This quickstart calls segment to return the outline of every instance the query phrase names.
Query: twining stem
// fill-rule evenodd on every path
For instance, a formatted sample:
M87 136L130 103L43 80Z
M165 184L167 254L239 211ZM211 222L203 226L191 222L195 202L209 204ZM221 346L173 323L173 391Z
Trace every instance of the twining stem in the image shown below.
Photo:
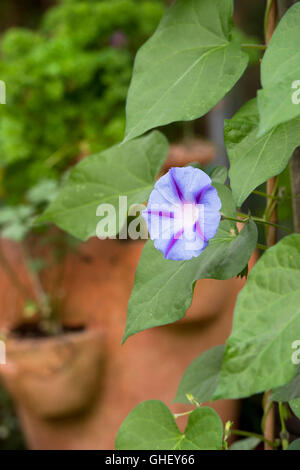
M275 224L266 220L265 219L252 216L246 216L246 214L237 214L240 216L245 218L238 219L236 218L228 217L222 214L222 218L225 220L233 221L239 223L245 223L249 220L252 220L259 224L261 224L277 228L288 233L292 233L292 231L287 227L277 224Z
M271 38L276 26L276 22L277 14L275 0L267 0L267 4L265 12L264 25L264 32L267 45L270 42Z
M277 234L276 227L278 220L278 202L276 199L270 201L267 205L265 213L265 216L268 221L274 224L272 228L267 229L267 245L272 246L276 244L277 240ZM277 176L267 181L267 192L272 194L273 197L275 197L278 189L279 180Z
M284 404L281 402L279 402L279 414L281 425L281 437L282 449L285 450L286 450L289 444L288 437L288 435L285 423L285 415L284 410L285 412Z
M265 245L258 243L257 243L256 247L258 247L256 248L264 251L268 249L269 248Z
M229 421L228 420L225 424L224 430L223 447L224 450L228 450L228 440L230 436L231 432L231 429L234 423L235 422Z
M294 227L296 233L300 234L300 200L299 196L300 190L300 146L294 152L291 159L290 166L290 171L293 200L293 209ZM278 16L280 20L283 16L290 7L298 2L298 0L277 0Z
M252 191L253 194L266 198L277 200L279 199L278 196L273 196L272 194L268 194L268 193L257 190Z
M272 391L266 391L264 395L264 426L263 430L265 439L264 450L272 450L273 446L268 443L273 442L275 437L275 412L274 403L270 400ZM269 226L267 232L267 246L270 247L276 244L277 240L278 211L277 210L277 201L275 200L268 204L266 209L266 213L268 217ZM267 0L265 19L265 41L268 46L270 42L276 26L277 20L277 6L274 0ZM267 182L267 193L275 196L278 188L278 177L272 177Z
M173 415L176 420L177 418L191 414L194 410L190 410L185 412L180 413L176 413Z
M299 195L300 187L300 146L295 151L292 157L290 166L291 170L291 182L293 197L292 196L293 202L293 209L294 227L296 233L300 233L300 199Z
M267 188L271 193L274 199L270 199L267 204L264 216L266 220L274 224L275 224L274 228L268 228L267 233L266 231L267 237L267 246L272 246L276 244L277 240L277 232L276 227L278 219L278 200L277 196L279 183L279 177L269 179L267 183Z
M263 397L263 402L262 400L264 412L261 423L262 432L265 433L265 430L267 418L272 407L273 407L273 403L270 399L271 395L270 391L265 391Z
M258 223L258 224L262 224L267 226L279 229L288 233L292 233L292 230L291 230L287 227L281 225L264 219L265 218L261 218L252 216L250 218L254 221Z
M286 432L286 428L285 423L283 409L283 404L281 401L279 404L279 413L281 425L282 431Z
M241 47L246 48L254 48L264 50L266 50L267 46L262 44L241 44Z
M300 198L300 194L295 194L290 196L284 195L285 196L278 195L274 196L271 194L257 190L255 190L251 193L265 198L266 198L278 201L279 203L282 199L287 200L291 200L296 198Z

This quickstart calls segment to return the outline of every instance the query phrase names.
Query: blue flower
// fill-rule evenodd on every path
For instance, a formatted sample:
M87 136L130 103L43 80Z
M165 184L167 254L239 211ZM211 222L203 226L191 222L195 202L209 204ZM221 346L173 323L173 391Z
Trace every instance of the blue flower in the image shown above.
M215 236L220 222L221 202L216 190L212 185L212 181L206 173L191 166L182 168L173 168L156 182L154 189L149 198L147 209L142 213L148 225L148 230L156 248L162 252L165 258L173 260L187 260L200 255L203 250L207 247L209 240Z

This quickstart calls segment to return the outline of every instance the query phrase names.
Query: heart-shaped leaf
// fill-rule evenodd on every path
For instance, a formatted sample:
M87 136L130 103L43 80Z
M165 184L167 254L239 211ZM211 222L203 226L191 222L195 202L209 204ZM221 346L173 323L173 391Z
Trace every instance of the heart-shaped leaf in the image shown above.
M288 402L294 399L299 398L300 398L300 370L299 368L295 377L294 377L292 381L283 386L276 388L273 392L271 398L273 401L282 402Z
M108 236L115 236L125 223L127 216L127 211L119 211L119 196L126 196L128 209L131 205L145 203L153 187L155 178L167 156L168 144L164 136L156 131L146 136L123 145L117 145L96 155L90 156L81 161L71 172L67 182L60 192L55 200L38 220L40 222L50 221L79 239L86 240L96 234L97 225L100 219L97 215L97 209L100 204L110 204L116 209L115 226Z
M177 426L173 415L169 409L163 402L154 400L141 403L130 413L121 426L117 435L116 442L116 450L222 450L223 427L221 419L213 409L205 407L197 409L191 413L184 434L181 433Z
M268 179L282 172L287 165L292 155L294 150L300 143L300 118L295 119L286 123L279 125L261 137L257 137L259 122L259 116L257 104L257 100L255 99L250 101L239 110L232 119L225 121L224 134L225 142L230 161L230 169L229 176L234 199L239 208L254 189Z
M230 448L230 450L252 450L262 441L258 438L254 437L250 437L248 438L242 439L233 443Z
M245 286L239 295L236 306L232 333L227 342L218 386L214 398L240 398L278 387L290 381L296 375L296 367L292 361L293 345L294 341L298 339L300 328L300 235L295 234L286 237L264 254L252 270Z
M289 402L289 403L295 415L300 419L300 399L298 398L296 399Z
M232 0L177 0L168 10L155 33L140 50L137 55L127 101L127 125L125 141L131 139L144 133L148 130L171 122L183 120L192 120L205 114L224 97L227 92L233 87L246 68L249 58L236 41L231 39L233 6Z
M204 352L193 361L186 370L182 378L177 391L175 402L188 403L187 393L191 395L200 403L204 403L212 398L217 387L225 348L222 344Z
M198 258L187 261L174 261L166 260L160 252L156 250L152 241L148 241L143 250L136 273L135 283L128 306L126 329L124 335L123 342L130 336L145 329L172 323L182 318L191 304L195 282L199 279L228 279L237 275L245 268L256 246L257 240L257 228L253 221L247 222L238 235L229 221L221 221L216 237L210 241L209 245Z
M297 3L289 9L274 32L271 41L263 58L261 69L261 80L263 89L258 91L258 103L260 115L260 135L263 135L279 124L286 122L300 115L300 95L299 91L300 79L300 49L299 34L300 12L300 4Z
M299 452L300 448L300 439L298 439L294 441L289 445L290 446L286 449L289 450L298 450Z

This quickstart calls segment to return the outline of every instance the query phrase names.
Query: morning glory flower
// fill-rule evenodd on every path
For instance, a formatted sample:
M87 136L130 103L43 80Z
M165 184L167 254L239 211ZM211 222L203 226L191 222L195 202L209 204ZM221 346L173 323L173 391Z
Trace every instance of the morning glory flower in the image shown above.
M161 251L166 259L175 260L187 260L199 256L207 246L210 239L214 237L217 231L220 221L221 202L216 190L212 185L212 181L206 173L199 169L190 166L182 168L171 168L168 173L163 176L157 181L149 198L147 209L142 213L147 223L150 236L156 248Z

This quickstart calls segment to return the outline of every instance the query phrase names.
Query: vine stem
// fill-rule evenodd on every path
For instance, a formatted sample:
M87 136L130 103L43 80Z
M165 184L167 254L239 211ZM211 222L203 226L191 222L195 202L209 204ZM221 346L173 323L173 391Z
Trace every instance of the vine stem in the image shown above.
M298 198L300 198L300 194L290 195L292 196L286 196L284 195L283 197L278 195L276 196L271 195L273 194L268 194L268 193L257 190L255 190L251 193L260 196L264 198L272 199L273 200L277 200L279 203L282 199L287 200L292 200Z
M252 216L247 216L244 214L237 214L244 218L239 219L225 216L226 215L222 214L223 219L226 220L233 221L239 223L245 223L249 220L252 220L260 224L261 224L272 227L277 228L288 233L293 233L290 229L284 226L277 224L275 224L264 219Z
M267 181L267 192L272 194L275 199L268 202L266 209L266 217L269 223L270 227L267 231L267 246L271 247L276 244L277 240L277 232L276 228L278 228L278 200L275 198L277 193L279 180L277 176L272 178Z
M266 50L267 46L263 44L252 44L248 43L250 44L241 44L241 47L246 48L253 48L257 49Z
M256 247L258 247L256 248L264 251L268 249L268 247L262 244L258 243L257 243Z
M272 194L268 194L268 193L257 190L252 191L253 194L260 196L264 198L275 199L277 200L279 198L275 196L275 198Z
M284 404L281 402L279 402L279 414L281 425L281 439L282 449L285 450L286 450L289 444L288 438L289 436L286 428L285 421Z
M273 450L273 446L269 444L274 442L275 434L275 412L274 403L270 400L272 392L267 390L264 395L264 424L263 429L265 441L264 442L264 450ZM277 240L278 211L277 206L277 201L271 201L267 204L266 213L268 216L269 226L267 232L267 246L270 247L276 244ZM268 46L276 27L277 17L277 7L274 0L267 0L265 19L265 41ZM276 196L278 185L278 177L272 177L267 182L267 193Z
M265 12L264 25L264 29L266 44L270 42L271 38L276 26L277 11L275 3L275 0L267 0L267 4Z
M176 419L183 416L189 415L195 410L191 410L184 412L180 413L176 413L173 415L175 419Z
M296 233L300 234L300 201L299 197L300 189L300 146L294 152L291 159L290 166L290 173L292 190L293 198L293 210L294 228ZM300 0L277 0L279 18L281 18L292 5L296 4Z

